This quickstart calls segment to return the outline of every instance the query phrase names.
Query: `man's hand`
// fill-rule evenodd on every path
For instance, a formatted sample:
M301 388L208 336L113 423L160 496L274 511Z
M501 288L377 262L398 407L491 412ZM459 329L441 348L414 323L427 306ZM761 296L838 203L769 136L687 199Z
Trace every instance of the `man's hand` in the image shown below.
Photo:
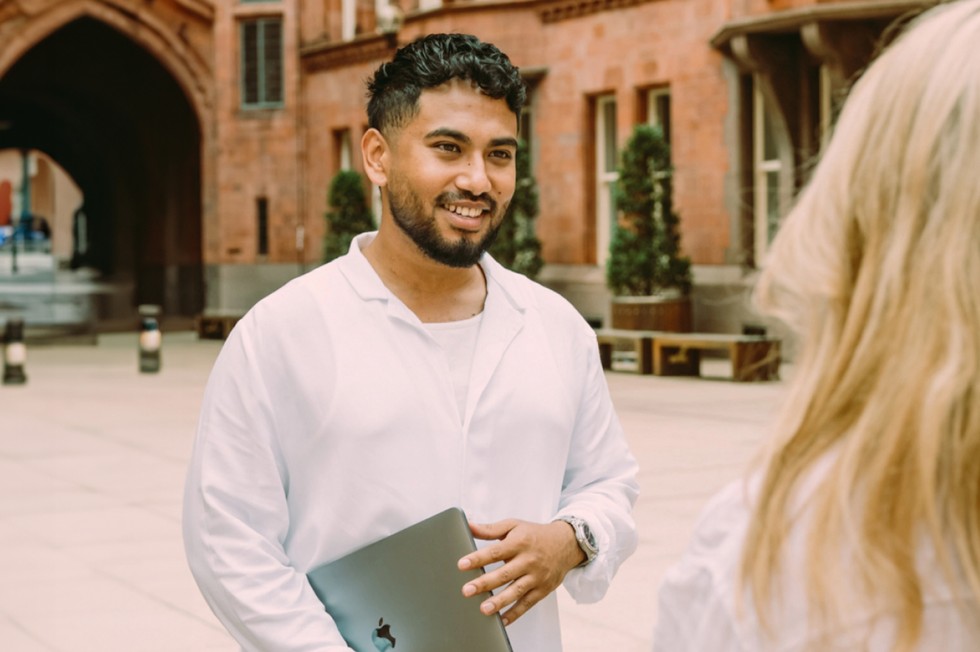
M488 615L502 611L506 607L510 607L501 615L504 625L510 625L560 585L568 571L584 561L586 556L577 543L574 532L570 525L560 521L547 524L539 524L511 519L485 525L470 523L471 531L476 539L499 541L458 560L458 565L461 570L483 567L502 561L502 566L464 585L463 594L467 597L508 585L504 590L488 599L481 606L481 611Z

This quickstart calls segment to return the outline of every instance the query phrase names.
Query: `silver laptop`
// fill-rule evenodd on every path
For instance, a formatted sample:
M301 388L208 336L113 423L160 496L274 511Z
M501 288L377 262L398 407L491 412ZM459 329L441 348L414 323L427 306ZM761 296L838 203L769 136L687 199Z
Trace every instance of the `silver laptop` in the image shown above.
M336 560L320 566L307 573L310 584L336 623L347 644L358 652L457 652L512 652L500 615L486 616L479 611L479 606L490 594L463 597L462 588L465 583L484 574L482 569L462 571L457 568L457 560L477 549L464 514L461 509L451 508Z

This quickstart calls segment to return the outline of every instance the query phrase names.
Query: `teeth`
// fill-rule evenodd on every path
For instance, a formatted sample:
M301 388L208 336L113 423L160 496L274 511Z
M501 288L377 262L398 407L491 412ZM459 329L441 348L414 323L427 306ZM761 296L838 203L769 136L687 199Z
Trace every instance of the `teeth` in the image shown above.
M471 218L479 215L483 212L482 209L474 208L470 208L459 206L450 206L449 209L451 211L462 216Z

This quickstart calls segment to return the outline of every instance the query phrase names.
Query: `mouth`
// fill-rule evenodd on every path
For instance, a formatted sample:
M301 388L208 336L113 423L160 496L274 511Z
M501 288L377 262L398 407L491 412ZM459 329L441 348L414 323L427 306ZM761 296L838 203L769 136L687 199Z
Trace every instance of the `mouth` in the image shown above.
M466 231L474 231L478 230L483 226L485 219L490 213L489 209L484 205L469 203L449 203L442 206L450 216L450 221L451 225L458 229Z

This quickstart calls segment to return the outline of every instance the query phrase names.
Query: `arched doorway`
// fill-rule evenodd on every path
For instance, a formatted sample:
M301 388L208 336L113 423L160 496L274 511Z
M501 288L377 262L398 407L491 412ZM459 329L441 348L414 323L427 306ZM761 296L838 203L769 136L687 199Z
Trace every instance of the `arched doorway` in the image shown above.
M88 232L87 264L107 279L131 283L131 309L144 302L162 305L165 314L192 316L203 307L201 125L188 97L169 71L145 48L107 24L85 15L60 27L23 54L0 79L0 147L41 150L69 172L83 193Z
M27 235L43 235L46 241L22 243L27 247L51 253L51 268L67 266L73 255L73 214L82 202L82 193L69 174L57 163L41 152L34 150L0 149L0 243L0 251L9 253L12 247L11 236L15 225L21 229L21 240ZM0 276L9 277L12 273L10 256L2 256ZM24 206L24 192L25 172L27 177L28 205ZM32 219L25 223L25 210Z

